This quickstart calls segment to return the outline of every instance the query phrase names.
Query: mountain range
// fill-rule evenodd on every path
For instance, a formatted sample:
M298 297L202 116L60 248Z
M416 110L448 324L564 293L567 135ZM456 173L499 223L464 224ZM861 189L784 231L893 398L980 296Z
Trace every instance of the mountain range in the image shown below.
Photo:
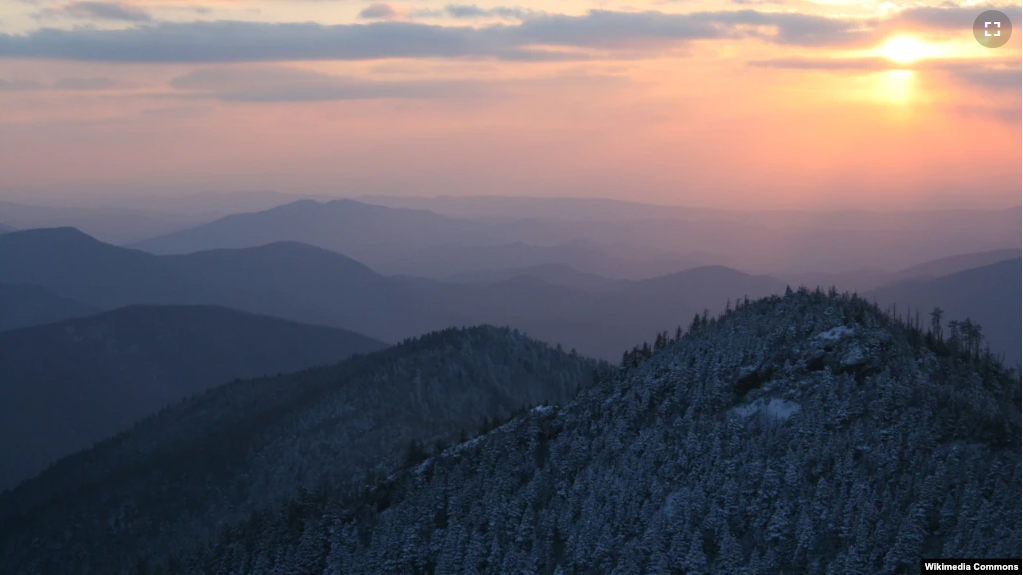
M385 344L342 329L307 325L210 306L135 306L50 324L0 332L0 449L5 455L0 461L0 489L12 487L18 482L34 475L59 458L92 445L177 401L233 379L288 372L312 366L336 362L351 355L379 350Z
M244 249L220 249L182 255L160 256L105 244L75 230L64 228L21 231L0 236L0 281L35 284L65 297L106 308L135 304L212 304L304 322L342 327L388 342L447 327L481 324L509 325L546 341L578 349L579 353L602 358L616 358L633 343L688 322L694 314L723 309L727 299L760 296L779 292L785 284L766 276L753 276L721 267L696 268L647 281L621 282L608 291L581 290L524 277L486 284L459 284L404 277L384 276L349 258L327 250L292 242L282 242Z
M509 419L523 407L566 401L591 383L601 367L594 361L561 351L507 329L479 327L470 329L451 329L408 340L387 350L355 357L334 365L222 385L163 410L125 432L56 464L39 476L0 496L0 564L17 573L138 573L139 565L192 549L196 542L213 539L221 527L247 521L253 514L271 511L306 492L329 489L337 493L354 492L387 476L394 468L423 458L438 449Z
M142 251L105 244L71 228L20 231L0 236L0 282L34 284L66 298L107 309L132 304L212 304L309 323L340 327L388 342L451 326L486 324L513 326L543 340L558 343L593 357L616 360L624 350L659 333L688 323L696 313L722 311L729 300L781 293L786 283L773 277L752 275L722 266L703 266L640 281L615 281L601 278L582 286L593 276L560 266L561 279L544 271L552 266L534 266L518 273L488 272L493 281L452 282L404 276L385 276L356 261L328 250L294 242L280 242L249 248L219 249L180 255L156 256ZM988 313L970 291L954 296L938 287L939 299L932 298L930 279L916 281L901 291L867 291L864 295L883 304L909 305L925 315L945 297L957 297L965 305L951 305L946 319L971 318L986 322L993 348L1011 362L1018 358L1019 315ZM982 294L987 301L1011 303L1020 280L1007 273ZM943 271L1013 253L997 252L952 258L919 269ZM970 281L954 284L962 289L984 284ZM986 272L958 270L968 276Z
M342 253L366 262L380 262L408 256L425 247L470 241L497 244L512 238L482 222L449 218L424 210L394 209L348 200L323 201L301 200L264 211L229 215L208 224L135 243L132 247L159 254L180 254L222 248L244 248L282 241L296 241Z
M304 200L254 213L235 214L207 223L136 243L132 246L159 254L178 254L211 249L250 247L277 241L298 241L345 254L386 273L431 276L557 263L572 265L580 271L622 279L645 279L689 267L712 264L725 265L760 274L833 273L866 268L894 270L955 253L970 253L1016 246L1023 230L1018 211L911 212L903 213L837 212L817 213L781 212L731 212L666 208L599 201L518 199L533 204L530 210L467 215L457 211L448 216L421 208L380 206L353 200L316 201ZM643 217L621 217L615 209L638 211ZM579 208L580 216L558 215ZM547 211L551 201L561 207Z
M576 239L545 223L525 220L494 223L486 221L445 217L426 210L390 208L349 200L318 201L302 200L260 212L229 215L210 223L136 243L132 247L158 254L183 254L214 249L253 247L281 241L301 242L347 255L387 273L439 278L458 273L493 270L497 267L521 267L559 263L570 265L586 272L620 278L646 278L714 261L723 262L723 257L688 255L684 256L638 249L625 245L603 245ZM526 244L523 237L541 245Z

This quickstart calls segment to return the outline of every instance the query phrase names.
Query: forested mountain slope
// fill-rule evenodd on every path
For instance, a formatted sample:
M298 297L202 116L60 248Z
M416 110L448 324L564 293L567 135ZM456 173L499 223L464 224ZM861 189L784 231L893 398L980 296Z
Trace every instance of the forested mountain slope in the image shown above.
M100 314L0 333L0 453L0 490L36 474L61 457L92 446L96 442L129 428L132 424L181 399L235 379L277 374L340 361L354 354L381 350L386 344L343 329L310 325L213 306L130 306Z
M589 389L565 407L539 407L486 435L451 448L355 497L341 500L327 493L306 495L276 512L223 532L217 545L176 560L170 572L218 574L503 573L584 574L597 573L650 574L913 573L921 556L966 557L1021 556L1020 412L1010 399L1018 385L998 363L978 353L974 342L937 339L890 317L862 299L802 292L747 304L717 320L694 322L695 330L644 359L639 353L617 378Z
M374 483L409 457L417 458L440 442L449 442L495 418L505 420L521 406L563 401L593 381L596 362L545 345L506 329L485 327L438 332L332 366L292 374L223 385L166 410L92 449L64 459L38 477L0 497L0 564L16 573L99 574L136 573L135 567L170 553L205 545L218 529L319 487L341 494Z

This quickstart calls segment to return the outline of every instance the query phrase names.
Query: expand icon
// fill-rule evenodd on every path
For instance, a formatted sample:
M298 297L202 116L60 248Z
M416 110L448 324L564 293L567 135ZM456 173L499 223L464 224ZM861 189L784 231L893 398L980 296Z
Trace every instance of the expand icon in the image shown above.
M989 48L997 48L1006 44L1010 38L1012 33L1012 24L1007 15L997 10L989 10L980 14L975 21L973 27L974 35L978 42L982 45Z

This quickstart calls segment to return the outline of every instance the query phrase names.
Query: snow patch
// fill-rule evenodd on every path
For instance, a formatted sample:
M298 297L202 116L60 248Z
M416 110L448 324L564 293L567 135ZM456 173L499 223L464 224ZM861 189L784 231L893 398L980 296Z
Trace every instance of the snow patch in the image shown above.
M842 325L818 334L815 338L816 340L828 342L836 342L846 337L849 337L855 334L855 330L844 325Z
M868 359L860 346L854 346L844 356L841 361L842 366L847 367L858 365L863 363Z
M470 439L462 443L457 444L446 449L443 453L445 455L455 455L480 443L483 441L487 434L482 434L478 436Z
M781 399L772 398L768 400L759 399L747 405L737 406L731 410L734 414L744 418L758 413L768 417L784 421L801 411L801 406L793 402Z
M433 466L434 462L434 458L432 457L424 461L420 464L414 468L413 472L418 475L423 475L429 468Z

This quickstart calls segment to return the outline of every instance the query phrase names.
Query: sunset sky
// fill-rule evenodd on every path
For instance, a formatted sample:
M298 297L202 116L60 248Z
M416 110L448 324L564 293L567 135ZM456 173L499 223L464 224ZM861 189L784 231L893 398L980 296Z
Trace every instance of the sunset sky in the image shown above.
M21 198L259 190L353 196L369 193L416 195L498 194L609 197L680 205L757 208L1002 208L1021 204L1021 5L990 6L975 3L812 0L653 1L621 4L599 0L499 1L461 4L416 0L373 3L350 0L146 0L126 1L6 0L0 4L0 196ZM1008 13L1016 30L1003 48L985 49L972 37L973 20L989 7Z

